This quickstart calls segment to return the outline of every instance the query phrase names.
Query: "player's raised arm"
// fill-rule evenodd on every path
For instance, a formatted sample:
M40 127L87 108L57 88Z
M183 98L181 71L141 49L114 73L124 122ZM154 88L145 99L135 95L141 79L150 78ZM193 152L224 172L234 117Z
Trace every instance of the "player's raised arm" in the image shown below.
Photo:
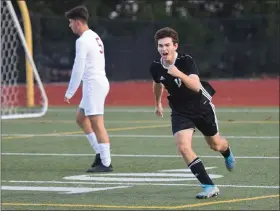
M77 40L76 43L76 54L74 63L72 71L71 77L68 88L66 92L65 97L69 99L74 95L78 88L81 82L82 78L85 68L85 63L87 51L86 48L86 44L82 42L79 40Z
M174 65L169 68L168 71L169 74L175 77L180 78L183 83L190 89L196 92L199 92L200 90L200 80L198 74L198 70L196 65L194 61L191 57L188 57L186 60L186 69L190 69L190 73L191 74L187 75L182 71L177 69L178 68Z

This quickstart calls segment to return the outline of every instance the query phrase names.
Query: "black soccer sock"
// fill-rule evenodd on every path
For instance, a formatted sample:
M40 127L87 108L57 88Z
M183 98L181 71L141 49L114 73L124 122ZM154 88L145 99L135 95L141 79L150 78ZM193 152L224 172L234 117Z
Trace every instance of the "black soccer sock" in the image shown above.
M227 149L225 150L227 151L221 152L221 153L225 159L226 158L229 157L231 152L229 145Z
M192 172L200 182L201 184L208 185L214 185L213 181L211 179L207 173L202 162L201 161L198 157L194 159L188 166L191 170Z

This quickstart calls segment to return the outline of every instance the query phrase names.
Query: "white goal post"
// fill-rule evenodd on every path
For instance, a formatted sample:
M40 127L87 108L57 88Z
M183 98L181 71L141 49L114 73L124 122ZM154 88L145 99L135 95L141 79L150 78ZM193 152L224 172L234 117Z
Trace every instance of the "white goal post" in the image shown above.
M1 119L9 119L28 118L41 117L47 112L48 106L48 99L41 80L29 49L23 32L17 16L11 1L1 1L1 29L1 73ZM32 67L29 73L32 77L31 83L32 85L32 93L28 92L26 81L28 82L27 78L19 78L20 71L29 71L23 66L27 63ZM32 99L32 105L27 104L31 97Z

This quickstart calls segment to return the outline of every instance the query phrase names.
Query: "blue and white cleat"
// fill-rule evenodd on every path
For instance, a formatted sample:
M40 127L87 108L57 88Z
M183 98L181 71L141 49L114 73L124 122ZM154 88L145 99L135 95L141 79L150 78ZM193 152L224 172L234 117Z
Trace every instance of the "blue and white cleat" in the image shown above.
M236 162L235 157L233 155L231 151L230 154L226 159L225 157L225 162L226 168L229 170L227 171L231 171L235 168Z
M196 195L196 198L199 199L205 199L218 196L219 194L219 188L218 190L217 186L213 185L201 185L203 189L203 191Z

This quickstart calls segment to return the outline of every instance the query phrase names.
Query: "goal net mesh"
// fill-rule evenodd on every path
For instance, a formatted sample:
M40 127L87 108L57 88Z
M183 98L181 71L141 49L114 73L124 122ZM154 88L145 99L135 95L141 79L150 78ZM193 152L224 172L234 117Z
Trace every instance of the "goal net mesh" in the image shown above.
M22 30L20 25L16 23L18 20L15 14L10 2L6 1L1 1L1 118L3 119L37 117L45 114L47 106L47 101L42 84L30 52L28 58L28 49L23 46L27 47L24 37L20 37ZM33 66L31 65L34 77L34 84L33 86L34 94L28 96L26 78L26 58L30 65L33 61ZM30 98L35 103L27 103Z

